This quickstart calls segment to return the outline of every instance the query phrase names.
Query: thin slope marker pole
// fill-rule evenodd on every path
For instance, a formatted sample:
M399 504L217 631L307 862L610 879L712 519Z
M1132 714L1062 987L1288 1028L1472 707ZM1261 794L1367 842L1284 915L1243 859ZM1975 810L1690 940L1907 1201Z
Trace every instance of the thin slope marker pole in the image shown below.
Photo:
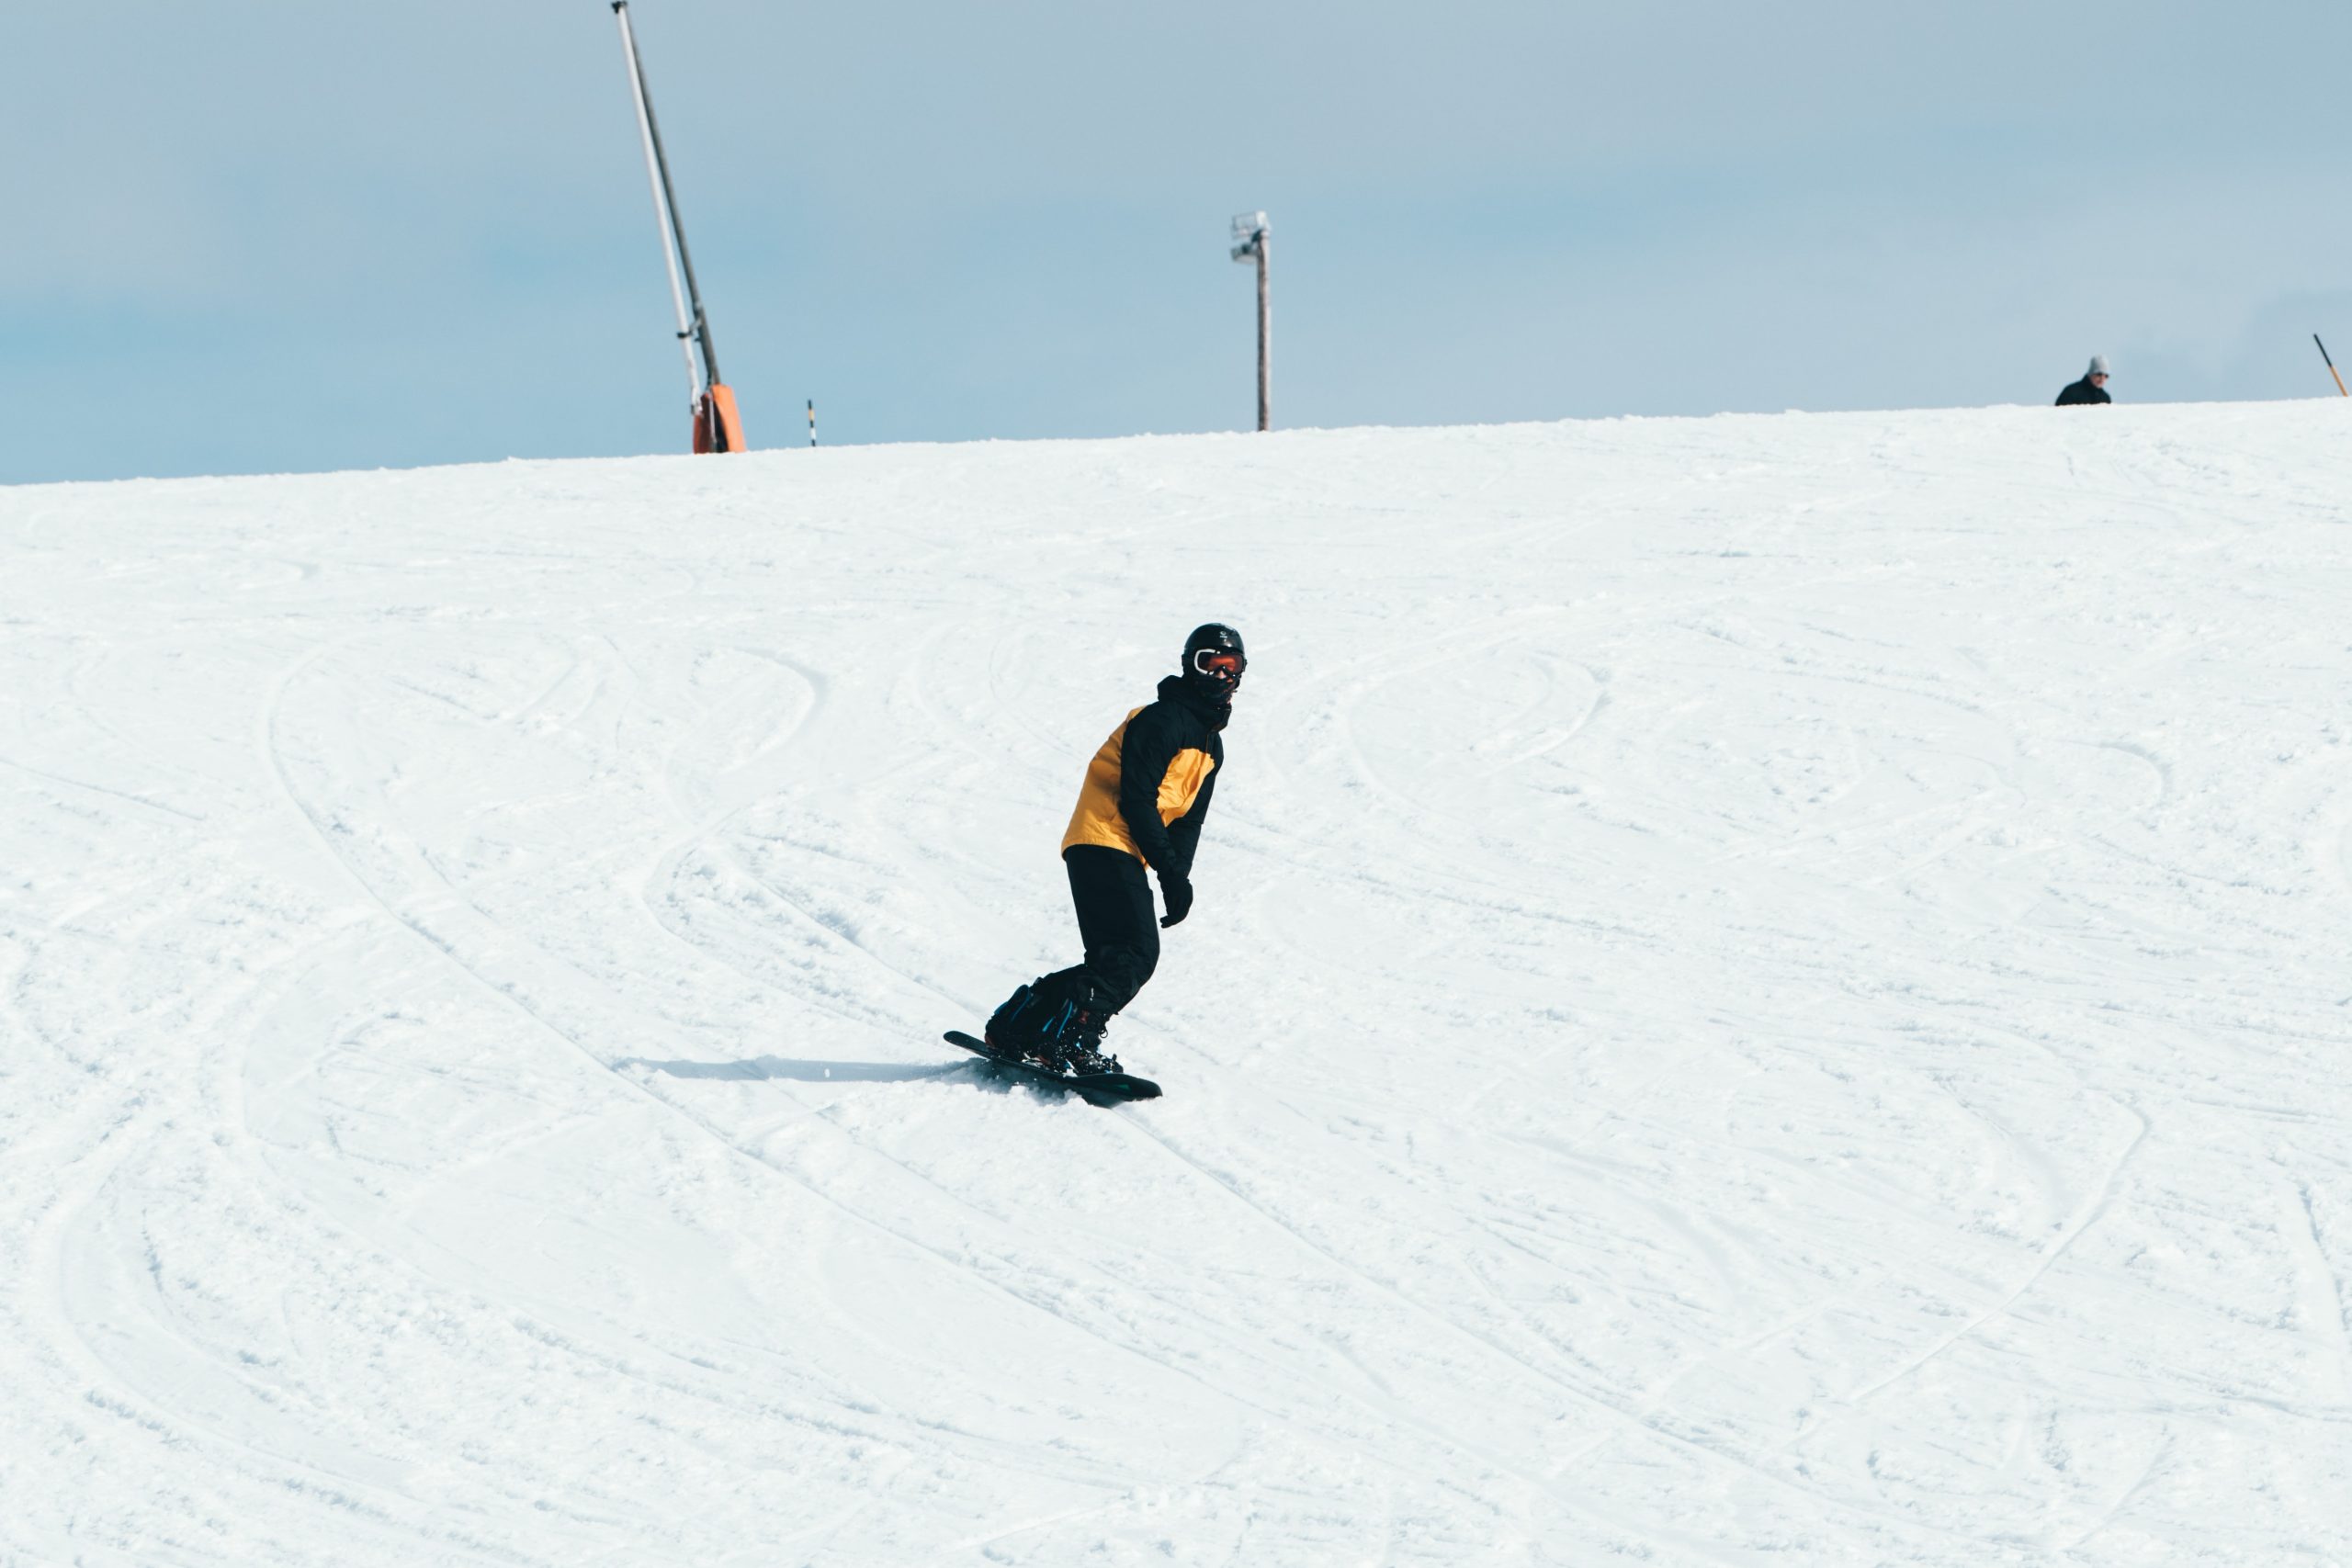
M2338 387L2340 394L2352 398L2352 391L2347 391L2343 378L2335 366L2317 333L2313 333L2314 341Z
M678 322L677 334L689 379L689 403L698 418L704 387L694 357L694 348L675 249L675 219L667 199L667 185L635 44L626 0L615 0L612 6L618 22L658 223L662 232L663 260Z

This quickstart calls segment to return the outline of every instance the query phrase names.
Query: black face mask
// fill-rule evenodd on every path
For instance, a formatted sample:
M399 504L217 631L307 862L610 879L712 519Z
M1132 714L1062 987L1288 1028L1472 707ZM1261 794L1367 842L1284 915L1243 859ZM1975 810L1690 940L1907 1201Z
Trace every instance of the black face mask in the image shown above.
M1232 712L1233 694L1227 690L1215 694L1204 705L1206 720L1211 729L1220 731L1228 725Z
M1207 722L1213 729L1222 729L1229 720L1234 693L1232 689L1204 675L1187 673L1168 679L1161 686L1161 696L1176 695Z

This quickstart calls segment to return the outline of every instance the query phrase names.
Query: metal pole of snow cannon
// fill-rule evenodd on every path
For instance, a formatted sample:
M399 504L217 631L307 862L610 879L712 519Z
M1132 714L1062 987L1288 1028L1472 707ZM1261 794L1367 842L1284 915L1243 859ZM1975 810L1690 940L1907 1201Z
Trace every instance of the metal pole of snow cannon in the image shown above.
M633 37L626 0L614 0L612 7L617 18L647 167L650 190L661 231L663 258L677 320L677 335L688 375L690 407L699 421L703 400L702 380L695 364L690 329L674 248L674 223L666 201L659 152Z
M1270 375L1271 324L1269 265L1270 239L1267 215L1261 211L1234 217L1231 226L1233 261L1241 262L1255 259L1257 276L1258 322L1258 430L1262 433L1271 429Z
M701 299L658 128L627 10L628 0L612 0L612 6L620 20L644 136L658 187L657 209L664 223L667 242L674 244L677 266L684 276L685 304L680 307L680 333L699 344L702 356L702 389L695 405L695 449L697 453L740 451L745 445L733 392L724 382L717 363L707 317ZM671 277L674 299L678 282L674 272ZM691 306L691 326L684 312Z
M2313 333L2314 341L2339 389L2339 393L2347 396L2352 396L2352 391L2347 391L2342 376L2334 366L2333 362L2318 334Z

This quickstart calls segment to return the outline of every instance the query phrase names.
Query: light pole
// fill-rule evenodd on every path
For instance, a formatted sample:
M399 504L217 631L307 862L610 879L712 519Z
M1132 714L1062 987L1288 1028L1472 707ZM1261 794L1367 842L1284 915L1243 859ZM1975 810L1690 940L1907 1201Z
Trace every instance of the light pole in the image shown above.
M1234 217L1231 221L1231 258L1237 262L1255 261L1257 272L1258 329L1258 431L1265 432L1271 429L1270 378L1271 319L1269 287L1269 226L1266 212L1259 211Z

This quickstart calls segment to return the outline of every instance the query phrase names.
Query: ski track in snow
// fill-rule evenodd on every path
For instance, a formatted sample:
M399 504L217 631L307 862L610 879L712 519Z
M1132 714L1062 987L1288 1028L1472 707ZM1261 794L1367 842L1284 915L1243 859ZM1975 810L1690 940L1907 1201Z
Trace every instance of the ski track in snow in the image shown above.
M0 490L0 1564L981 1563L2142 1563L2352 1562L2352 750L2342 409L2313 404L1796 416L834 451ZM936 1038L1075 950L1055 847L1086 759L1207 617L1239 624L1254 654L1186 922L1114 1043L1168 1097L1110 1111L992 1079Z

